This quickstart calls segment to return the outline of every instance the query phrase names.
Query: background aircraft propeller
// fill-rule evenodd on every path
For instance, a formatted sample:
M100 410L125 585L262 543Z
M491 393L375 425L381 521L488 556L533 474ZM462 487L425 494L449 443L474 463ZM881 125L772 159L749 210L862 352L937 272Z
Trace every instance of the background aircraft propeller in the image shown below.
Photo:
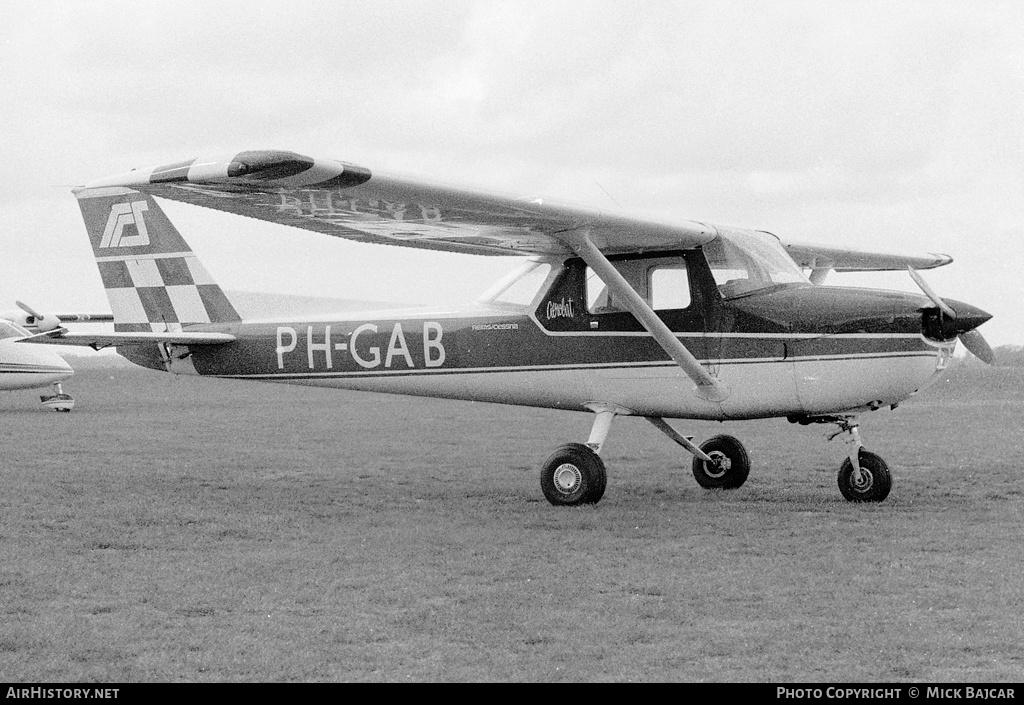
M994 353L984 337L976 330L977 319L966 321L966 325L954 325L953 330L968 351L987 364L993 364L995 358ZM939 310L940 314L945 316L951 321L957 321L958 316L955 310L941 298L937 294L917 271L908 265L908 270L912 278L925 295L932 301ZM944 332L947 326L941 326Z
M20 301L15 301L16 305L28 314L30 318L25 321L26 324L37 328L39 332L44 332L54 330L60 326L60 322L57 316L52 314L48 315L40 314L26 304Z

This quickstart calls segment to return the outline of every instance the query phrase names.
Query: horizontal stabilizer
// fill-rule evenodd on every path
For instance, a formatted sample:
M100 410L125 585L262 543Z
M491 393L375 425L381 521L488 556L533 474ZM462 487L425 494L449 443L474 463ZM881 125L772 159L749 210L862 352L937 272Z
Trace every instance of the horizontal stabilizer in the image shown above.
M23 342L91 347L97 350L112 346L125 346L158 343L195 346L200 345L219 345L235 341L236 337L232 334L212 332L122 332L93 334L87 333L72 333L63 328L20 339L16 342Z
M87 322L91 323L108 322L113 322L114 318L112 313L59 313L55 314L60 322Z

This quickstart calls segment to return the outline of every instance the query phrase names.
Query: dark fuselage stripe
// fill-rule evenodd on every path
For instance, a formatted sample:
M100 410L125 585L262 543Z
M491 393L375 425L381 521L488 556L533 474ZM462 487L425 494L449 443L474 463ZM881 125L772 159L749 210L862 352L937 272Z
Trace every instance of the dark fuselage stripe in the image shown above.
M55 368L41 369L37 368L29 369L20 369L0 368L0 374L45 374L64 373L70 371L62 368Z

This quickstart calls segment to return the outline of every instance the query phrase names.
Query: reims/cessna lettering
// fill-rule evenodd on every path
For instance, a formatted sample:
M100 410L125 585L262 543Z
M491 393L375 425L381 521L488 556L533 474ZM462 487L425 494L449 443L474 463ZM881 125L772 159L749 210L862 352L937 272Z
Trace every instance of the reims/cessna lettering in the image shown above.
M741 419L785 417L794 422L835 424L849 445L837 477L840 491L849 501L883 501L891 489L891 476L885 461L862 447L856 415L896 406L931 383L947 363L959 339L976 356L991 362L991 351L976 329L991 316L971 305L939 297L916 271L949 264L949 256L870 253L835 246L784 242L771 234L688 221L665 223L529 198L502 195L379 173L349 163L279 151L247 151L173 163L102 179L75 190L114 317L114 334L69 333L63 328L38 333L37 342L117 348L119 353L140 365L180 373L588 411L595 418L588 440L558 447L541 466L540 488L553 505L598 503L606 488L606 469L600 453L616 416L641 416L693 455L693 475L704 488L738 488L751 469L747 452L737 439L723 434L696 445L665 419ZM280 321L244 321L160 208L156 196L363 242L484 255L527 257L526 261L473 304L445 315L416 309ZM909 270L923 294L820 286L831 271Z

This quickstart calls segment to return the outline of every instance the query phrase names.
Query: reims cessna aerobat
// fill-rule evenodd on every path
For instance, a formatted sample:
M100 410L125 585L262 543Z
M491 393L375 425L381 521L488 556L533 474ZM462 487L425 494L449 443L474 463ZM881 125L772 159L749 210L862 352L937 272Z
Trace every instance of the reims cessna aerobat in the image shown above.
M114 315L114 334L41 333L36 339L58 344L110 346L138 365L179 373L587 411L595 415L588 441L559 446L542 465L540 486L546 498L555 505L597 503L606 489L606 472L600 453L615 416L642 416L693 455L693 475L704 488L737 488L745 482L751 465L741 442L722 434L696 445L664 419L730 420L785 416L796 423L835 423L851 445L837 477L842 495L852 501L882 501L890 492L891 476L884 460L862 448L855 415L896 405L925 387L946 366L959 339L979 357L991 359L991 351L975 329L991 316L968 304L938 297L915 271L950 263L944 255L900 256L781 241L773 234L693 222L662 223L526 197L519 198L379 173L349 163L279 151L247 151L131 171L75 190ZM474 254L528 256L528 260L472 305L458 311L400 310L285 321L244 321L154 200L156 196L363 242ZM908 270L925 295L819 285L829 271Z

